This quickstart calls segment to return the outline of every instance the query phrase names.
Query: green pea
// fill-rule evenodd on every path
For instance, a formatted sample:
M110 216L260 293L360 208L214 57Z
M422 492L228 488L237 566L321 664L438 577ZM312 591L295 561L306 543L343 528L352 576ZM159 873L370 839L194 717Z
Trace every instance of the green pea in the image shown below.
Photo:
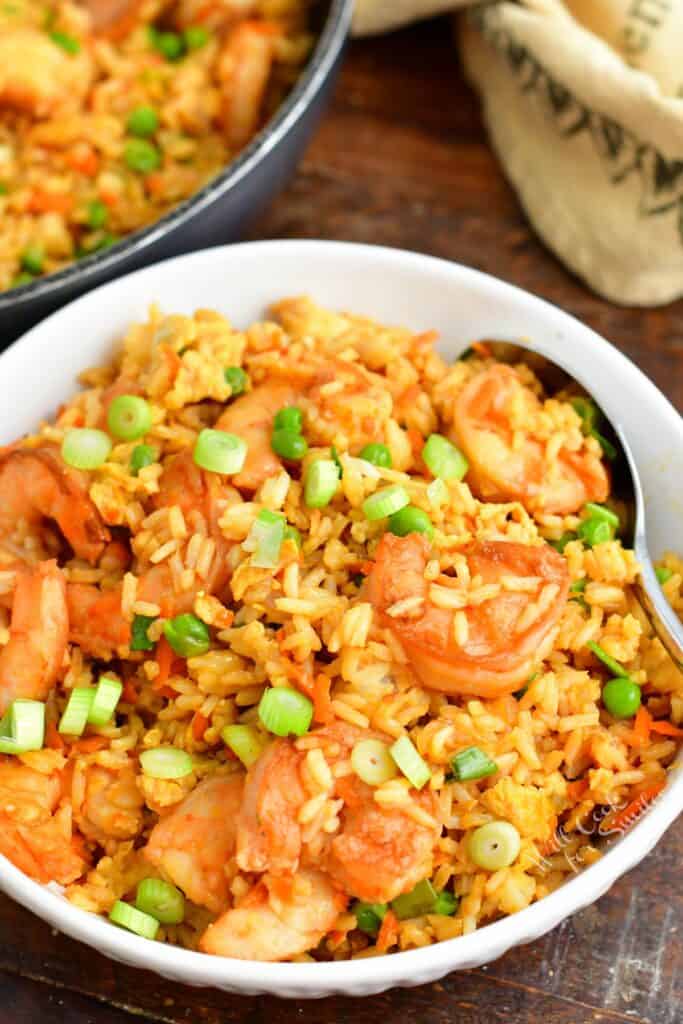
M359 454L360 458L377 466L387 468L391 468L392 464L391 452L387 446L381 443L369 443L363 447Z
M78 39L66 33L59 31L52 31L49 34L52 41L66 52L72 55L79 53L81 45Z
M130 464L131 473L136 476L142 468L153 464L157 459L157 452L151 445L145 444L140 444L135 447L131 453Z
M21 258L21 265L24 270L33 275L39 275L43 272L44 264L44 253L42 247L38 245L29 245L23 252Z
M154 44L161 54L169 61L174 61L178 59L183 55L185 48L183 39L179 34L171 32L158 32L154 39Z
M274 420L274 431L285 430L297 433L301 433L303 426L303 418L301 410L294 406L289 406L281 409L276 413Z
M629 718L635 715L641 703L641 688L629 678L619 677L611 680L604 686L602 694L603 705L615 718Z
M108 220L109 212L108 208L105 203L98 199L89 202L87 213L87 222L89 226L94 229L99 229L105 226Z
M286 429L280 429L274 431L271 438L271 446L274 452L282 458L292 461L300 461L306 454L308 450L308 445L306 440L301 433Z
M210 635L207 625L191 613L185 613L167 621L164 626L164 634L174 652L182 657L188 658L204 654L210 649Z
M204 26L190 26L183 31L183 40L188 51L194 51L201 48L207 44L210 38L210 33Z
M147 174L157 169L161 162L161 156L157 148L146 139L130 139L124 147L124 160L130 169L139 173Z
M434 529L428 515L421 509L408 504L390 516L388 527L391 533L402 537L412 533L424 533L429 537L433 536Z
M143 105L135 108L129 115L126 123L127 131L134 136L145 137L154 134L158 127L159 123L158 115L154 108L148 105Z

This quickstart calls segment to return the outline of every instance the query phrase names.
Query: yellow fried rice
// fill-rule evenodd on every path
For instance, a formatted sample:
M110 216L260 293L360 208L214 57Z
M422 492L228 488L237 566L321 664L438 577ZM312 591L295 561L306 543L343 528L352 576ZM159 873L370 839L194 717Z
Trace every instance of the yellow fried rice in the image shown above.
M322 677L329 694L323 721L383 738L387 746L407 735L429 770L420 794L400 772L367 791L374 808L399 810L415 828L436 829L428 870L433 890L453 896L446 914L433 907L414 916L389 913L375 931L358 927L356 891L343 891L334 922L306 948L264 959L343 959L413 948L465 934L539 900L601 856L602 832L617 834L633 823L663 787L683 724L683 679L656 637L633 592L639 565L616 536L591 546L577 534L586 512L528 511L520 501L475 498L468 474L438 489L421 455L427 436L451 435L451 415L466 385L493 365L485 345L449 367L435 349L435 337L320 308L307 298L276 302L269 319L240 331L217 311L173 316L153 307L146 322L132 325L112 363L82 374L82 389L33 435L18 443L20 451L60 446L73 428L102 429L112 393L145 396L153 421L143 440L154 449L154 460L134 474L130 458L139 441L115 441L106 461L85 475L88 497L103 523L134 560L125 564L110 555L93 564L67 550L53 528L17 520L4 542L0 586L4 596L0 642L11 643L10 612L18 558L34 563L57 557L67 584L120 593L121 615L128 624L145 615L150 650L130 651L130 638L104 659L71 642L47 702L47 744L42 750L0 759L0 809L9 828L57 816L82 860L82 871L64 885L67 899L88 911L106 916L117 901L134 902L137 884L147 876L178 881L144 855L151 834L209 776L243 777L245 768L221 737L230 724L250 725L264 745L270 738L257 710L265 689L287 686L311 696L310 679ZM426 686L392 622L412 621L424 611L410 602L381 615L368 584L388 520L366 518L365 499L389 486L401 486L433 525L424 577L452 616L453 646L467 647L468 615L501 593L470 574L465 554L472 542L561 548L571 590L563 601L549 652L514 690L489 697ZM255 489L230 485L215 528L179 504L155 505L165 473L234 402L225 367L243 367L249 389L285 386L298 389L308 450L302 461L279 460ZM297 811L303 846L324 868L326 847L344 826L344 791L336 783L355 774L348 754L317 741L318 710L310 732L285 742L299 752L303 802ZM150 567L166 566L174 593L190 593L192 613L210 630L210 650L195 657L162 659L165 603L141 596L143 573ZM261 875L241 868L233 853L222 867L226 896L220 912L188 898L183 923L161 924L156 939L194 949L219 913L252 906ZM579 415L568 401L545 397L529 368L517 367L518 378L543 400L515 425L517 451L531 433L554 457L565 446L585 450ZM113 719L73 737L56 730L74 687L92 687L104 671L125 685ZM473 861L470 842L473 831L491 821L509 822L520 837L520 850L509 865L489 871ZM253 525L263 509L282 514L300 534L301 548L285 540L272 567L255 566ZM598 644L642 690L638 716L613 717L601 698L610 673L588 644ZM169 745L192 755L192 772L175 779L151 778L140 765L140 753ZM311 465L319 459L337 461L342 471L335 495L322 508L308 507L304 487ZM5 772L18 764L61 783L59 803L48 811ZM496 764L494 773L468 782L453 777L452 757L474 746ZM683 561L669 553L661 564L664 593L683 616ZM366 443L383 444L391 454L391 468L358 458ZM211 594L211 562L225 550L229 579ZM332 367L322 384L304 389L310 365ZM6 842L2 851L43 882L39 859L33 872ZM527 584L507 578L511 592Z
M308 30L308 0L144 0L130 4L131 14L105 30L95 30L85 7L67 0L13 0L0 6L0 290L20 285L100 250L155 220L196 191L227 164L264 124L294 83L310 51L312 38Z

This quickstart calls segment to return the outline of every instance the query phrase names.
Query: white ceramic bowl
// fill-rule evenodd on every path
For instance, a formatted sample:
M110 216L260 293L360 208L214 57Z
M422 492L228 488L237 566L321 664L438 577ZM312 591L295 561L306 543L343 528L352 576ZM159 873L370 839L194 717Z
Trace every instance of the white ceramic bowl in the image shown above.
M189 313L198 307L217 308L243 327L263 315L268 303L279 297L307 292L321 302L417 329L437 328L441 335L441 350L453 359L474 339L490 336L509 339L531 338L559 363L570 357L608 414L624 428L641 471L648 505L649 537L653 554L683 545L683 421L654 385L616 349L571 317L527 293L473 270L412 253L341 243L280 241L245 244L199 252L145 269L91 292L36 327L0 357L0 444L11 440L54 411L74 389L78 370L103 360L131 321L144 317L149 302L158 301L165 310ZM455 969L471 968L499 957L511 946L532 941L599 896L646 855L683 808L683 779L677 770L654 808L599 861L533 906L467 936L417 950L352 962L309 964L268 964L221 959L141 939L77 908L34 882L0 856L0 888L56 928L122 962L149 969L176 981L247 994L269 993L298 999L336 994L367 995L395 986L413 986L432 981Z

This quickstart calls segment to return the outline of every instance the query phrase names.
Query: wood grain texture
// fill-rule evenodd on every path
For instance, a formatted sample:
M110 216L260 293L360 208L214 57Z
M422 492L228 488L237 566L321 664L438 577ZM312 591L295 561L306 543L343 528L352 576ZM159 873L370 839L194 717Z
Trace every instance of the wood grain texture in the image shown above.
M325 237L394 245L462 261L530 289L580 317L622 349L652 377L679 408L683 408L683 302L655 311L619 309L592 294L536 240L486 144L476 100L462 81L450 39L450 23L444 19L377 40L352 44L333 104L291 186L252 230L252 237ZM455 974L437 984L356 1001L335 999L304 1003L234 997L215 991L189 989L111 962L50 929L26 911L0 896L0 1023L118 1024L133 1015L170 1024L293 1024L305 1017L308 1024L372 1024L385 1019L433 1024L619 1024L677 1024L683 1017L683 901L679 881L683 850L683 826L673 827L653 854L604 898L534 944L514 950L487 968Z

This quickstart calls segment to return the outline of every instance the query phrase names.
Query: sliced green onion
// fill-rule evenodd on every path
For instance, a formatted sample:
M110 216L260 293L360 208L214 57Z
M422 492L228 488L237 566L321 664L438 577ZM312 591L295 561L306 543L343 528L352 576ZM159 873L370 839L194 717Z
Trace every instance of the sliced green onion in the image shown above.
M573 581L569 588L571 593L583 593L586 588L587 582L586 578L581 578Z
M286 521L282 513L276 513L266 509L262 509L256 518L243 545L245 550L253 552L251 562L256 568L275 568L279 562L282 543L284 539Z
M99 680L93 696L87 718L88 723L97 726L103 726L111 720L124 688L119 681L110 677L102 676Z
M300 409L294 406L282 407L275 415L273 425L273 431L283 430L290 431L294 433L301 434L303 427L303 415Z
M78 39L62 31L50 31L49 36L52 41L70 55L75 55L79 53L81 45Z
M410 503L410 498L405 488L401 485L391 485L376 491L364 500L362 507L363 512L368 520L375 521L392 515Z
M384 903L369 903L362 901L357 901L350 907L356 918L358 928L367 934L373 936L378 933L382 921L388 910L388 905Z
M343 467L336 446L332 445L330 449L330 455L332 460L335 464L337 468L340 481L343 478L344 472Z
M0 723L0 753L7 754L19 754L42 749L44 740L45 720L45 703L29 699L17 698L12 702Z
M121 900L117 900L112 907L109 914L109 920L113 923L147 939L154 939L159 929L159 921L150 915Z
M431 506L435 508L445 504L449 499L449 492L446 484L441 478L436 478L426 487L426 496Z
M590 436L598 441L602 449L604 454L609 461L614 461L617 457L617 450L613 444L596 429L591 429L589 432Z
M385 445L381 443L367 443L359 453L359 458L379 467L388 468L392 468L392 459L390 449Z
M444 916L450 916L455 913L458 907L458 899L452 892L445 890L438 892L432 913Z
M140 137L145 137L154 134L158 127L159 123L159 118L155 109L148 105L142 105L135 108L129 115L126 123L127 131L131 134Z
M221 731L221 736L223 740L244 765L248 769L256 762L269 742L255 727L249 725L233 724L224 727Z
M161 154L155 145L146 139L134 138L126 142L123 153L124 159L130 169L141 174L148 174L156 170L161 165Z
M444 480L449 480L453 479L462 480L467 472L469 465L468 461L462 452L457 448L446 438L438 434L431 434L424 445L421 454L423 460L434 476Z
M612 525L604 519L592 517L581 522L577 529L578 537L586 544L591 547L607 542L613 539L614 535L614 529Z
M609 523L616 530L620 527L620 521L618 515L606 506L588 501L584 507L589 513L591 518Z
M293 541L299 550L302 545L302 540L300 532L297 528L287 523L284 528L283 538L283 542L289 540Z
M187 752L171 746L163 746L143 751L140 755L140 761L144 774L151 778L162 779L177 779L189 775L193 770L193 759Z
M108 435L101 430L89 428L71 428L65 434L61 448L62 457L69 466L82 470L92 470L102 465L108 458L112 448L112 442Z
M498 770L498 765L484 752L476 746L471 746L457 753L451 760L451 771L454 779L461 782L477 780L495 774Z
M247 445L244 440L233 434L223 431L205 428L199 433L193 453L194 462L202 468L214 472L226 475L236 474L242 469L247 455Z
M420 789L431 779L431 772L428 766L407 735L403 735L390 748L391 756L403 774L416 789Z
M400 921L420 916L434 912L438 894L431 882L427 879L423 879L408 893L403 894L394 899L391 904L392 909Z
M237 396L245 392L249 379L245 371L240 366L231 366L224 369L224 377L231 390L231 397Z
M141 469L153 464L157 461L158 454L155 448L147 444L140 444L135 447L131 453L130 464L131 473L136 477Z
M130 441L135 440L148 432L152 425L152 412L149 403L142 397L135 395L119 395L113 399L109 406L107 417L107 423L110 433L119 440Z
M616 677L623 678L630 678L626 669L606 652L599 644L593 641L588 641L587 646L595 655Z
M387 745L379 740L371 738L357 741L351 755L351 766L358 777L364 782L372 786L379 786L393 778L398 774L398 770Z
M641 688L628 677L618 677L606 682L602 692L602 700L605 707L612 716L620 719L633 717L636 713L641 704Z
M184 920L185 912L185 899L183 893L175 886L158 878L145 878L138 885L136 895L136 908L141 912L151 917L162 924L180 924Z
M271 446L273 451L280 457L290 461L301 461L308 452L308 444L304 436L300 433L293 430L282 428L274 431L271 436Z
M515 861L520 851L521 843L519 832L510 822L500 820L487 823L474 830L468 837L467 848L470 858L475 865L489 871L496 871L509 866Z
M656 577L660 584L665 584L673 575L673 570L667 567L657 567L655 570Z
M132 623L130 649L132 651L146 651L153 650L155 646L154 642L148 637L148 629L155 620L155 617L140 615L135 615Z
M78 736L82 735L89 717L96 689L88 687L75 687L71 692L65 709L58 725L58 732Z
M198 26L190 26L183 31L183 40L188 51L194 51L201 48L208 43L210 37L210 33L205 27L197 25Z
M192 613L183 613L165 622L164 627L164 634L168 642L175 653L184 658L192 658L206 653L210 647L210 633L206 624Z
M258 715L265 728L273 734L284 737L291 734L301 736L307 732L311 724L313 713L313 704L307 697L296 690L285 686L269 687L265 690L258 706Z
M577 396L571 400L571 405L580 417L582 421L582 429L584 434L589 434L592 429L596 427L599 417L599 412L597 407L591 399L583 396Z
M407 505L389 517L388 530L398 536L406 536L411 533L424 533L431 538L434 532L434 528L428 515L421 509L412 505Z
M333 459L318 459L309 466L306 475L304 490L304 500L307 507L312 508L322 508L328 505L334 496L338 488L340 480L338 468Z

